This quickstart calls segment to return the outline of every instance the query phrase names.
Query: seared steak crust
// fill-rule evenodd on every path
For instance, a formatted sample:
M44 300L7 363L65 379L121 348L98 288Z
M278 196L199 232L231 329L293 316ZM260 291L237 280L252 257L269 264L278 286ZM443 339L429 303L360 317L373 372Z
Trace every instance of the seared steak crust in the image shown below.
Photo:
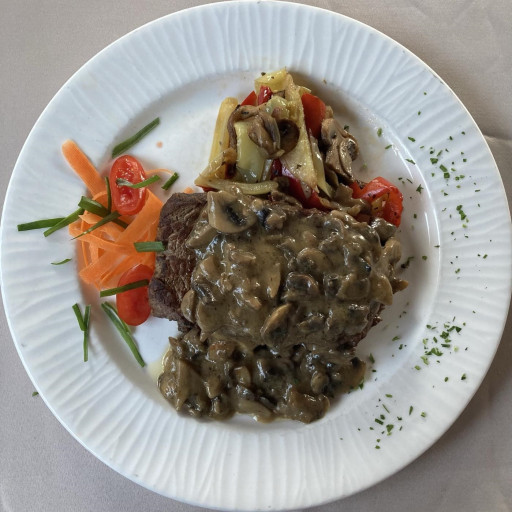
M184 295L190 288L190 279L196 263L195 252L186 247L185 243L198 217L206 203L206 193L191 194L175 193L169 199L162 208L159 223L156 239L162 242L166 248L164 251L157 253L155 271L149 286L149 299L153 316L176 320L181 331L185 331L192 326L182 315L180 306Z

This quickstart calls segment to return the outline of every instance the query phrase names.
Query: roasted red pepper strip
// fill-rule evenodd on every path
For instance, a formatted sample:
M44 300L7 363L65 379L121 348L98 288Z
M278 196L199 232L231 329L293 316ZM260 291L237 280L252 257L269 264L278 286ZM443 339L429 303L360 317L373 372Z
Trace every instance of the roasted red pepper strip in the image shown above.
M386 196L383 206L373 213L374 216L381 217L398 227L401 221L401 216L403 209L403 196L397 187L382 177L377 177L368 183L361 189L356 182L351 185L353 192L353 197L363 199L371 204L381 197Z
M267 86L261 86L259 92L257 102L258 105L260 105L267 102L272 96L272 90Z
M309 93L304 93L301 98L304 112L306 127L307 131L313 135L317 139L319 139L321 130L321 125L326 113L326 104L319 98Z
M241 104L243 106L249 105L254 106L256 106L258 98L255 92L256 91L251 91L249 94Z
M292 174L286 167L282 166L281 171L281 175L287 177L289 182L289 194L300 201L305 208L316 208L321 210L325 210L325 206L323 205L317 192L306 186L306 190L309 189L307 193L304 188L304 187L300 181L292 175Z

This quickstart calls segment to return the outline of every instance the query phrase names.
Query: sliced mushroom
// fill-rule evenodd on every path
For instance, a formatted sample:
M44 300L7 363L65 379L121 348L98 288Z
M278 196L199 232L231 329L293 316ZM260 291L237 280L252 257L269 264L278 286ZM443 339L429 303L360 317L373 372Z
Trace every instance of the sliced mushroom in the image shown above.
M298 324L299 330L306 334L316 331L322 330L325 323L325 316L320 313L314 313L309 316L303 321Z
M288 331L288 326L289 316L292 309L292 305L288 303L289 304L284 304L274 309L266 319L260 331L261 336L265 339L271 341L277 341L285 337Z
M346 130L342 129L338 122L333 118L329 118L322 121L321 132L321 139L326 149L325 163L326 167L336 172L342 181L350 185L354 180L351 166L353 160L357 157L358 149L357 144L353 138Z
M380 238L382 245L390 238L394 235L397 229L396 226L386 221L382 218L374 218L371 222L371 227L376 230Z
M296 301L314 297L319 294L319 286L316 280L311 275L297 272L291 272L287 277L285 284L285 292L283 299L287 301Z
M184 296L181 303L181 310L184 317L191 322L194 323L195 319L194 311L196 306L197 298L195 291L190 288Z
M280 119L277 123L280 135L280 146L284 153L287 153L293 150L297 144L299 139L300 131L297 125L292 121L288 119Z
M208 220L209 224L222 233L239 233L247 229L256 223L257 219L256 214L250 210L247 206L234 195L225 191L219 191L217 192L209 192L207 202Z
M310 273L316 271L321 274L324 274L331 266L330 260L323 252L318 249L310 247L303 248L297 256L297 263L300 270Z
M229 137L229 146L234 149L236 148L237 135L234 125L239 121L248 121L248 136L263 152L266 158L278 158L295 147L299 138L299 129L293 121L281 118L278 114L277 119L262 108L248 105L250 106L239 106L234 110L229 119L227 126Z
M262 288L264 288L268 297L272 299L276 297L280 286L281 278L281 270L280 263L276 262L271 266L262 275Z
M192 231L188 238L186 242L187 247L194 249L205 247L212 241L217 234L217 231L207 222L198 222L195 227Z
M261 148L266 158L278 158L284 154L284 151L281 147L281 134L276 120L271 115L264 111L260 111L257 115L249 119L248 134L249 138L258 146Z

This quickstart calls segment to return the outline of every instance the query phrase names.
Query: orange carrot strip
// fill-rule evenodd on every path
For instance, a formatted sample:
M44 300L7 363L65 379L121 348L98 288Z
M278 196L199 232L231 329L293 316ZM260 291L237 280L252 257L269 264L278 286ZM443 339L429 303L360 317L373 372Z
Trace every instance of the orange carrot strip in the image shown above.
M133 245L121 244L107 240L101 237L96 235L92 232L81 237L80 242L89 243L91 246L95 246L106 251L110 251L117 252L120 254L130 254L137 253ZM76 236L82 232L78 230L72 230L78 234L73 234L73 236Z
M148 196L145 204L141 211L137 214L132 223L117 236L115 240L116 244L127 245L139 240L147 233L156 234L156 228L162 203L152 192L148 191ZM80 271L80 277L87 283L95 283L97 286L108 279L111 280L120 275L120 271L128 265L132 266L143 259L140 254L128 257L129 262L124 262L119 252L112 252L108 251L98 257L96 261Z
M183 191L184 193L189 194L194 193L194 189L190 187L186 187Z
M104 274L105 274L117 264L118 260L122 259L122 255L114 252L106 252L100 256L88 266L82 269L79 274L83 281L87 283L99 283Z
M114 241L124 229L120 226L112 222L110 222L100 227L95 230L99 233L107 233ZM87 225L84 230L84 231L101 220L101 217L96 215L89 212L85 212L84 214L80 215L80 217Z
M156 169L146 170L146 175L149 177L155 174L162 173L166 173L172 175L176 172L169 169L163 168L158 168Z
M81 150L73 140L66 140L62 146L62 152L68 163L82 180L93 196L101 192L106 190L106 185L98 172L87 157Z
M139 240L139 237L147 231L149 226L155 222L158 222L160 210L162 206L162 202L155 194L148 190L148 195L145 204L129 226L121 233L116 241L119 243L132 243Z
M100 282L102 286L109 286L111 283L113 287L118 285L119 277L125 272L140 262L140 256L137 252L137 255L129 256L120 261L101 278Z

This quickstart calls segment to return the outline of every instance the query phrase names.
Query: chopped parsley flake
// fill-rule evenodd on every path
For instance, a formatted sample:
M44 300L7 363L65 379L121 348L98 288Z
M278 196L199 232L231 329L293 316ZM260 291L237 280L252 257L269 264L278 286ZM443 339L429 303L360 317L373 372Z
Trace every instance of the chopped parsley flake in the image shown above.
M415 142L416 140L416 139L410 136L408 138L410 141Z
M381 137L383 132L382 128L378 128L377 133L378 137Z
M414 165L416 165L416 163L411 159L407 159L405 160Z
M421 192L423 189L422 185L420 184L416 189L417 192L421 194Z
M467 216L462 209L462 205L458 205L456 208L456 209L459 213L460 216L463 221L467 219Z

